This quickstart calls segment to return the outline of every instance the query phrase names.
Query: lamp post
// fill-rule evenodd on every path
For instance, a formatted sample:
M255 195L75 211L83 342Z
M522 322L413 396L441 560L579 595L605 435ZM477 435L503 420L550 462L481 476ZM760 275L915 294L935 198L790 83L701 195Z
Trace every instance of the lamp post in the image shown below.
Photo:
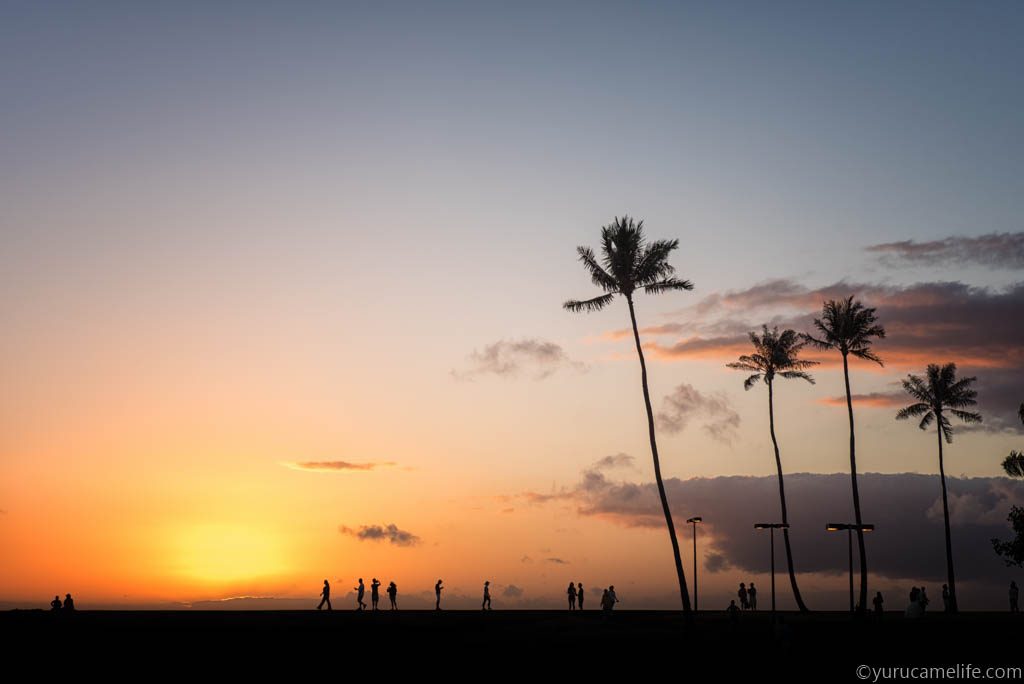
M828 523L825 530L830 532L839 531L848 531L848 552L849 574L849 602L851 614L855 612L854 593L853 553L852 538L852 532L858 529L857 523ZM863 524L858 527L864 532L869 532L875 529L874 524Z
M688 518L686 522L692 525L693 535L693 609L695 613L698 609L697 588L697 546L696 542L697 538L696 525L702 522L702 516Z
M770 564L771 570L771 608L772 620L774 623L776 607L775 574L774 545L774 529L787 529L791 526L787 523L755 523L754 528L759 530L770 529L770 550L771 560Z

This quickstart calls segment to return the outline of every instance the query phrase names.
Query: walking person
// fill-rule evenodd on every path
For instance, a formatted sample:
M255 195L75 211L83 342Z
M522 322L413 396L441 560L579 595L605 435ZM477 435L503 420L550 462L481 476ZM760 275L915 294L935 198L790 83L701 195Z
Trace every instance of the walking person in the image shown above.
M873 599L873 603L874 613L878 618L881 618L884 608L883 609L884 600L882 595L880 591L878 591Z
M569 582L567 590L567 594L569 609L570 611L574 611L576 608L576 603L577 595L575 586L573 582Z
M610 606L609 610L613 609L615 604L619 602L615 590L614 585L610 585L608 590L610 602Z
M379 588L381 584L377 578L373 578L371 582L371 603L373 611L377 611L379 602Z
M330 598L330 587L329 582L325 578L321 595L321 601L317 607L317 610L321 610L325 602L327 605L327 610L331 612L332 608Z
M397 586L395 582L391 581L387 590L389 597L391 606L391 610L397 610Z
M603 614L604 619L607 620L611 614L612 608L612 602L609 595L609 591L606 587L603 592L600 602L600 604Z
M364 601L365 593L365 586L362 578L359 578L358 582L358 586L354 589L357 593L357 610L362 611L366 606Z
M443 589L442 582L440 578L435 585L435 589L436 601L435 610L441 610L440 605L441 597L441 593Z
M922 615L925 611L930 601L929 600L926 593L925 587L921 586L920 591L918 602L919 602Z
M753 582L751 582L749 586L748 593L748 598L751 610L756 611L757 607L757 591Z
M1010 613L1018 613L1019 609L1018 605L1019 591L1015 581L1011 581L1009 588L1009 595Z
M742 610L749 610L750 606L749 601L748 592L744 583L740 583L739 588L737 594L740 601L740 606Z
M584 589L582 583L577 583L577 595L578 609L583 611L584 603Z
M489 586L489 581L485 581L483 589L483 595L482 610L491 610L491 598Z
M950 612L951 605L950 598L950 593L947 584L942 584L942 599L944 608L944 612Z

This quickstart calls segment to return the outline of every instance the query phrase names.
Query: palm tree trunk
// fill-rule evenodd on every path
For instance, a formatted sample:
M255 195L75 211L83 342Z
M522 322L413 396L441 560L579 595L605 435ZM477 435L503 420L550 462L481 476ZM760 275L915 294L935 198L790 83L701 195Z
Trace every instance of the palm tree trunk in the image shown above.
M773 395L773 385L769 380L768 384L769 396L769 408L770 430L777 468L779 491L781 507L781 516L783 524L788 524L788 517L784 486L784 480L779 447L776 436L774 426ZM788 528L783 528L784 543L788 567L789 576L794 597L800 612L810 612L803 601L797 583L792 555Z
M852 490L860 563L860 583L859 602L857 606L858 613L866 612L867 594L867 585L868 573L867 568L863 526L858 487L855 452L855 439L854 416L852 406L852 397L849 378L847 353L843 353L843 365L850 433L850 464L852 483Z
M937 428L938 436L940 477L942 492L947 572L947 578L949 594L949 612L954 613L958 612L955 588L955 580L951 540L950 523L944 465L943 446L941 424L941 415L939 415L936 422L940 424Z
M645 360L643 355L632 298L627 296L627 300L637 352L640 359L642 386L648 421L650 443L657 486L670 537L678 579L683 611L687 618L691 620L691 608L678 541L661 473L659 456L656 441L654 417L650 399Z

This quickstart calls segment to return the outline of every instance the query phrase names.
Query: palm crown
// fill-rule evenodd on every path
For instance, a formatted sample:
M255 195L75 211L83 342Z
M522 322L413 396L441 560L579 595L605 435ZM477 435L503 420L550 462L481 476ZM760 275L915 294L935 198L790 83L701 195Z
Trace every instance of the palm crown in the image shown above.
M752 373L744 382L744 389L748 390L761 379L770 384L777 375L787 379L802 379L814 384L813 379L805 370L819 363L798 358L800 350L807 344L794 330L786 329L780 334L777 327L770 330L764 325L760 336L754 332L748 333L755 350L753 354L740 356L737 362L726 364L729 368L748 371Z
M903 382L903 387L917 402L898 411L896 418L901 420L913 417L921 417L919 427L923 430L928 428L932 422L937 422L939 431L948 443L952 442L953 429L950 420L946 415L947 411L966 423L977 423L982 421L980 414L964 409L976 405L977 392L969 386L976 381L975 377L956 379L956 364L948 363L940 367L936 364L928 364L925 378L910 374Z
M577 248L578 257L590 275L593 283L606 293L588 300L568 300L562 306L571 311L599 311L609 304L617 293L630 299L635 291L642 288L646 293L655 294L672 290L692 290L693 284L688 280L681 280L675 277L675 269L667 261L668 255L680 245L678 240L659 240L648 242L644 236L642 220L635 223L631 217L615 218L612 224L602 228L601 239L602 256L599 262L592 248L581 246Z
M822 350L835 349L841 352L844 357L849 354L884 365L882 361L871 349L872 338L885 338L885 329L876 323L877 317L874 308L866 308L851 296L841 300L829 300L823 304L822 317L814 320L814 325L821 335L820 339L808 334L802 335L805 341Z

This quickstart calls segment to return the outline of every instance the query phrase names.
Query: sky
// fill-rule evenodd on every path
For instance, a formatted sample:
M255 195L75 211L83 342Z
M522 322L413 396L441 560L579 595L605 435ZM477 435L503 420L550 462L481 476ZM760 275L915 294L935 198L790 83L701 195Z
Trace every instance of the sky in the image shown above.
M360 577L396 581L407 606L425 605L439 576L453 605L475 605L484 579L493 582L496 607L555 607L569 580L617 588L624 607L678 606L670 546L657 510L637 360L623 301L597 314L570 314L561 302L597 295L575 257L618 215L642 219L650 239L680 239L670 261L695 289L637 300L667 485L677 520L703 514L697 552L703 605L724 608L740 580L768 585L767 541L752 529L754 518L778 514L764 387L743 391L741 375L723 366L747 350L746 333L768 323L807 331L825 299L854 295L876 309L889 334L876 345L885 367L858 361L851 366L865 519L879 526L867 543L873 583L896 609L915 582L937 594L944 577L935 438L894 418L903 377L949 360L977 380L982 427L959 432L946 452L962 608L1002 608L1007 582L1024 576L1002 566L987 540L1010 534L1004 517L1024 487L1001 476L1001 458L1024 444L1015 409L1024 398L1024 124L1021 120L1024 11L1018 3L400 3L8 3L0 9L0 471L0 605L45 605L52 594L73 592L80 606L244 605L227 599L256 596L265 605L306 605L328 577L343 598ZM838 359L816 353L815 385L794 381L776 387L777 428L790 490L795 560L810 607L845 607L845 541L824 533L826 517L850 517L848 436ZM687 569L693 561L690 531L679 525Z

